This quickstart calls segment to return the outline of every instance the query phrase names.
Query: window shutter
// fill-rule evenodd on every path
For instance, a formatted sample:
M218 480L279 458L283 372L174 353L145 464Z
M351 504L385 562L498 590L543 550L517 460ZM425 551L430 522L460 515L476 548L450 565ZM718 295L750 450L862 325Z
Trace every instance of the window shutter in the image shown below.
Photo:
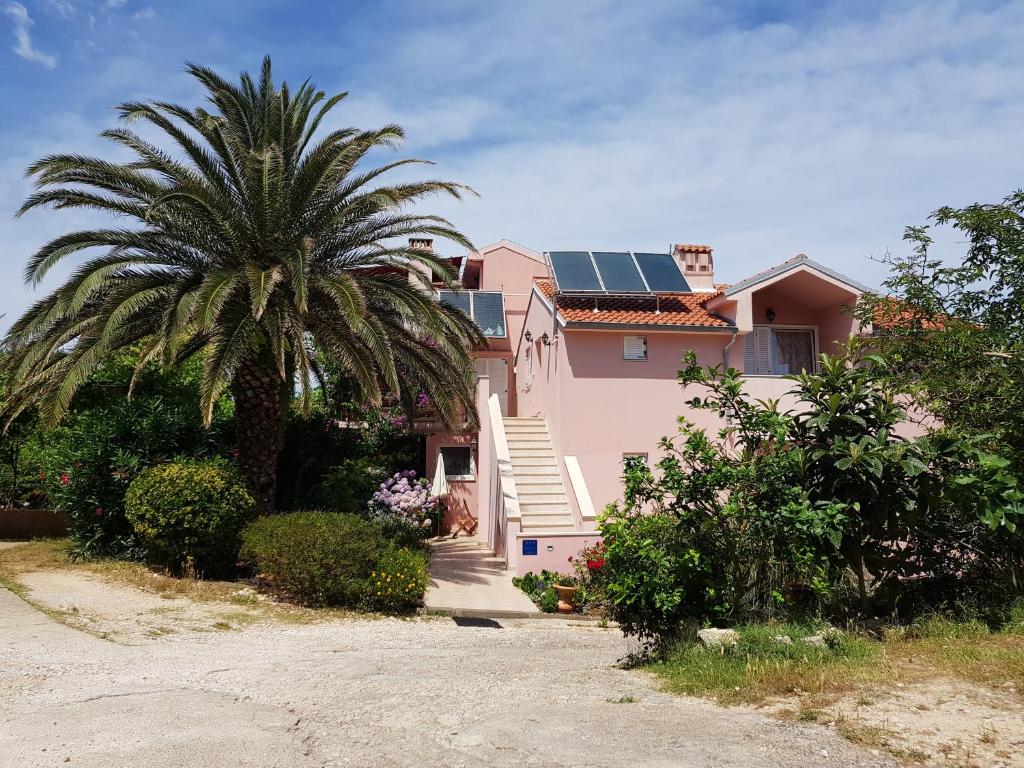
M624 360L642 361L647 359L647 344L645 336L624 336Z
M490 392L497 395L503 417L508 415L508 367L507 360L503 358L477 358L475 366L477 373L489 376L490 380Z
M770 357L771 335L771 329L767 327L755 327L752 332L746 335L745 344L744 369L747 374L768 375L772 374Z

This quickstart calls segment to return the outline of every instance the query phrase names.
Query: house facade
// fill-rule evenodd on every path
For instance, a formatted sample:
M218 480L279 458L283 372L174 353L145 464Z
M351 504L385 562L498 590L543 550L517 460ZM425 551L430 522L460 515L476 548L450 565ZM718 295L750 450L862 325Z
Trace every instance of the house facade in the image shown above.
M783 376L815 367L817 358L862 330L847 310L868 288L801 255L727 287L715 281L713 254L710 246L677 244L666 253L591 251L536 252L505 240L453 259L465 293L440 292L440 298L465 310L484 331L491 343L477 354L479 430L454 433L426 425L428 475L443 461L450 492L446 524L469 513L479 521L477 533L514 571L565 570L569 557L596 540L596 516L607 504L621 498L623 461L633 455L657 462L659 439L673 431L679 413L712 430L721 426L713 413L688 410L676 377L683 355L693 349L700 364L731 366L747 373L747 391L752 397L783 399L792 385Z

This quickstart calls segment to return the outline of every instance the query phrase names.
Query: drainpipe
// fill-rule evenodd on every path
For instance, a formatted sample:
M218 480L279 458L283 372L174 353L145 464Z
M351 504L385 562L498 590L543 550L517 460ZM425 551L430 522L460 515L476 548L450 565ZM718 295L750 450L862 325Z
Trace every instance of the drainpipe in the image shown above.
M729 369L729 353L730 349L737 339L738 330L734 330L730 341L723 349L723 372Z

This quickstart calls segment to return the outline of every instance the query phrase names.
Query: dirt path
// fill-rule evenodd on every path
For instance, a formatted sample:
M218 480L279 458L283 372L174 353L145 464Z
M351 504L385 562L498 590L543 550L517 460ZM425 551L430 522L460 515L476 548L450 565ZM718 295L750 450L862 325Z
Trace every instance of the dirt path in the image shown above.
M889 766L889 758L850 744L823 727L786 723L748 711L721 709L707 702L657 693L646 676L617 669L614 662L628 649L617 631L524 620L493 627L463 627L448 619L392 620L339 620L305 626L258 623L236 631L198 631L184 622L172 633L129 632L130 646L62 626L0 588L0 768L76 766L128 767L246 766L252 768L322 766L721 766ZM88 599L52 580L35 586L32 599L42 599L47 589L63 593L62 602L77 601L78 613L111 611L110 596L120 594L121 607L99 621L131 623L157 599L117 585L90 586Z

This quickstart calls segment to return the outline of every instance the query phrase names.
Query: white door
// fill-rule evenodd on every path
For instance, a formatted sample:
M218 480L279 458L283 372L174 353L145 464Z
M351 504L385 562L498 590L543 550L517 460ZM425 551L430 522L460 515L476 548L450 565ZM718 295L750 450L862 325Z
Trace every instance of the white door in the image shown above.
M490 393L498 395L502 416L508 416L508 361L504 358L477 358L475 362L476 371L480 375L487 375L490 380Z

